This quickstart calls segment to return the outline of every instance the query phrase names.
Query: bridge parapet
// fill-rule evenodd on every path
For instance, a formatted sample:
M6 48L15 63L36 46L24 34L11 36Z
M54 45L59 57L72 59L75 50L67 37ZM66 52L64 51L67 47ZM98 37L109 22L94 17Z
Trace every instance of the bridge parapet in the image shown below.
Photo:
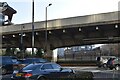
M106 13L96 14L84 16L80 16L68 18L58 19L52 20L48 20L48 27L47 25L48 29L48 30L57 29L67 28L79 26L80 27L84 27L84 25L87 26L96 24L99 25L104 24L102 23L107 24L109 22L115 22L115 24L117 20L118 22L118 12L116 11L117 12L112 12ZM32 24L30 23L24 23L26 24L21 24L6 26L2 26L2 30L3 34L11 33L11 34L15 33L19 33L21 31L21 27L24 26L24 30L23 31L27 32L31 32L32 30ZM42 22L35 22L35 30L38 31L45 30L45 21L40 21Z

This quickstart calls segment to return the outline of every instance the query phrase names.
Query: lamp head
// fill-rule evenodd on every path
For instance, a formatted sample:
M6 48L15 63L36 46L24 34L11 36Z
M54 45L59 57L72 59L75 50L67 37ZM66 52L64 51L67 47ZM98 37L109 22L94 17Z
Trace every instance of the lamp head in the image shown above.
M49 6L53 5L51 4L50 2Z

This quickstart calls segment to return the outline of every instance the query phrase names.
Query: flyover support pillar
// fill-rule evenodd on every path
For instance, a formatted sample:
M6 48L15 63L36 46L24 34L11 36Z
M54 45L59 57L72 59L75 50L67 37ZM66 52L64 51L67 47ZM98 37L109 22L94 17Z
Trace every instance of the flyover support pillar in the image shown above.
M44 57L51 61L53 61L53 50L50 49L50 45L47 45L46 50L44 54Z
M25 48L20 48L19 47L20 51L17 55L21 58L25 58L26 57L25 52L27 48L23 47Z

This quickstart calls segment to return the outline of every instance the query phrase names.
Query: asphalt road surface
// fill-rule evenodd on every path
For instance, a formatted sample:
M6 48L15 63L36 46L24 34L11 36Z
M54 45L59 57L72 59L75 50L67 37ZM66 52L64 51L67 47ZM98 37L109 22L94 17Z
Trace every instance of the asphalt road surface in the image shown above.
M76 71L86 71L84 72L88 71L86 72L92 72L94 76L94 80L120 80L120 71L112 70L108 70L102 69L95 67L68 67L66 68L71 68L75 70ZM0 76L0 80L2 77L2 80L10 80L10 78L12 74L10 74L6 75Z
M120 71L115 70L111 70L107 69L107 70L103 68L91 67L69 67L75 70L76 71L85 71L92 72L94 76L94 80L120 80Z

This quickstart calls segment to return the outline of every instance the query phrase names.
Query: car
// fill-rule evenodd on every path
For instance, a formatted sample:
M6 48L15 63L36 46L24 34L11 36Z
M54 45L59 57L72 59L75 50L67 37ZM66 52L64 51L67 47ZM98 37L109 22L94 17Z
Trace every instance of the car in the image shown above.
M17 58L13 56L0 56L0 69L2 73L3 74L12 73L16 67L17 63L18 65Z
M18 60L19 62L18 70L19 69L20 69L24 67L29 64L34 63L41 63L50 62L48 60L41 58L27 58Z
M26 58L22 60L21 59L21 63L27 64L36 63L41 63L48 62L48 60L41 58Z
M117 58L110 58L107 63L108 68L118 70L120 70L120 58L116 57Z
M62 68L59 64L51 62L47 62L49 63L35 63L27 65L27 66L20 70L16 71L14 71L12 76L11 79L12 80L53 80L53 79L57 80L58 79L69 78L73 75L75 74L74 70L67 68Z
M96 64L99 68L104 67L102 68L107 68L107 63L110 58L115 58L115 56L100 56L96 58Z

